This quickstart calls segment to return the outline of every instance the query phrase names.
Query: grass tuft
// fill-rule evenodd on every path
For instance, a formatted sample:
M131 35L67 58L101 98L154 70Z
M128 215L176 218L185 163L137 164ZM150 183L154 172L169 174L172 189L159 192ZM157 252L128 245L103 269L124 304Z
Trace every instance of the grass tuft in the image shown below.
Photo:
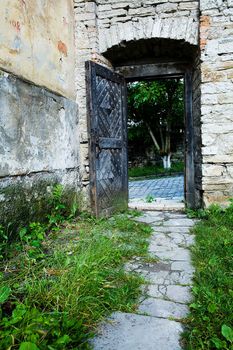
M127 214L118 215L111 218L98 220L84 214L76 221L63 223L61 228L52 232L41 243L43 253L39 258L29 255L28 242L24 241L12 244L11 253L5 261L1 268L0 290L4 291L5 296L2 300L2 311L0 323L0 348L4 350L17 348L24 349L55 350L64 349L89 349L88 341L92 335L98 322L115 310L129 312L136 310L140 287L143 282L142 278L136 274L126 272L123 265L135 256L141 256L148 259L148 238L152 232L149 226L132 221Z
M196 236L196 242L192 249L192 254L194 266L196 270L194 280L193 292L194 300L190 306L191 313L188 319L188 331L185 336L187 344L187 349L201 349L205 350L212 349L233 349L233 246L233 205L231 204L225 211L215 205L200 214L204 218L194 229Z
M170 169L165 169L161 166L150 166L138 167L130 168L129 171L129 177L131 178L144 177L159 177L160 175L167 176L177 173L183 173L184 171L184 163L182 162L175 162L177 163L173 163Z

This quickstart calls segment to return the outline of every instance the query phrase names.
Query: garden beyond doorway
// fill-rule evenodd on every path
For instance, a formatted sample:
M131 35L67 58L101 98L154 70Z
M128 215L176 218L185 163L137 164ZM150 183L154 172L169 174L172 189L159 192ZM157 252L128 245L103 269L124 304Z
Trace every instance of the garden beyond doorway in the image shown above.
M184 85L183 79L177 78L168 78L164 79L158 79L151 81L135 81L128 84L128 136L129 180L129 196L130 204L137 202L152 203L170 200L180 203L184 203L184 176L185 144L184 140L185 132L185 122Z

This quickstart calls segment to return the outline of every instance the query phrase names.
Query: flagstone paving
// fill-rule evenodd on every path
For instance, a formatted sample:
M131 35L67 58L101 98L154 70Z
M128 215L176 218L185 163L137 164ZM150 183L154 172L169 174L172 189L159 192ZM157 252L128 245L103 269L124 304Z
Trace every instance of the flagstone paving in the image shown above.
M129 181L129 208L141 210L155 210L159 211L164 210L175 210L179 211L184 210L184 176L171 176L158 179L149 179L137 181Z
M168 199L179 198L184 198L184 176L171 176L169 177L165 177L157 179L150 179L134 181L129 181L129 199L146 199L147 196L152 196L156 199L157 198L164 198Z
M137 221L148 223L153 227L153 234L150 241L149 251L152 257L157 258L157 262L144 263L138 257L126 266L127 270L137 272L144 276L147 283L143 287L138 310L135 314L130 314L118 312L114 313L105 323L100 326L99 333L94 339L92 344L95 350L178 350L182 349L180 338L183 330L182 319L185 318L189 311L188 306L192 299L191 294L192 277L194 271L191 263L189 247L192 245L194 238L190 230L194 224L194 220L190 220L184 214L168 212L145 212Z

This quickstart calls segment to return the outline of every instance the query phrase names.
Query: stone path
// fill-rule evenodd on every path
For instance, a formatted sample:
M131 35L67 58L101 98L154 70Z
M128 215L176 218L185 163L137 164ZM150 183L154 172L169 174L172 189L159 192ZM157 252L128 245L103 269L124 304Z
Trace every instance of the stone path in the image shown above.
M190 288L192 281L193 269L190 258L190 253L188 248L193 242L194 237L189 231L195 222L187 218L184 214L168 212L145 212L143 216L136 220L151 224L153 231L149 249L151 256L159 258L157 263L142 263L139 257L126 266L127 270L132 271L136 271L145 277L148 282L143 288L142 295L137 313L131 314L116 312L112 316L106 323L101 326L99 334L93 341L94 350L178 350L182 349L180 342L180 336L183 330L181 320L188 314L188 304L191 300Z
M129 208L133 209L144 210L175 210L179 211L184 210L184 176L175 176L171 177L166 177L158 179L137 181L129 181Z
M184 194L184 176L175 176L171 177L166 177L158 179L151 179L136 181L129 181L129 199L145 199L148 195L152 196L156 199L157 198L167 198L165 199L182 198L183 200Z

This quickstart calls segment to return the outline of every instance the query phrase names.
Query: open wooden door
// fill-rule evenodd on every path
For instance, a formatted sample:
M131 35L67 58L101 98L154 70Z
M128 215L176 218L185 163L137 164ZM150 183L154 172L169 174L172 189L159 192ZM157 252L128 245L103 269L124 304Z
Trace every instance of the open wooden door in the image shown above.
M107 216L116 211L126 209L128 205L128 180L127 147L127 113L126 98L127 92L124 77L102 66L88 60L86 64L88 107L89 141L90 177L92 211L97 216Z

